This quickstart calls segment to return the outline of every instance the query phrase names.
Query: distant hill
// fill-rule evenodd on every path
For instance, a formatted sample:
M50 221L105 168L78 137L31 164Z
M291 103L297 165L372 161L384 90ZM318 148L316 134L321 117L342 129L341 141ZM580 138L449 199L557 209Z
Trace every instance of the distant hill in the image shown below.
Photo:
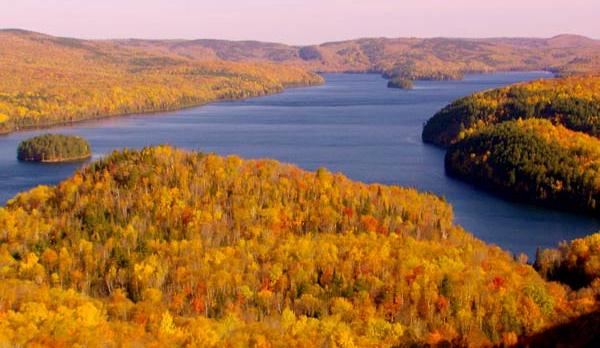
M578 35L564 34L549 38L488 38L484 39L452 38L365 38L307 46L295 46L278 43L254 41L236 41L205 39L191 40L158 40L136 39L102 40L81 40L66 38L59 38L18 29L7 29L0 32L68 45L76 44L82 48L109 46L116 50L123 49L140 51L154 55L158 54L181 59L197 61L220 60L240 62L263 61L297 65L319 72L378 72L390 76L399 76L412 79L431 79L460 78L464 73L524 70L547 70L562 74L569 74L585 72L600 72L600 41Z
M370 38L328 43L312 46L290 46L282 44L250 41L198 40L119 40L115 41L119 46L134 47L155 50L197 60L214 59L237 61L269 61L300 65L315 71L326 72L366 72L371 71L413 79L437 79L460 78L464 73L521 70L548 70L563 74L569 74L584 71L600 71L600 67L595 62L600 56L600 41L576 35L560 35L549 39L529 38L492 38L488 39L438 38L423 39L415 38Z
M289 86L318 84L322 82L322 78L300 67L292 67L266 62L230 62L215 58L199 61L153 47L151 41L126 46L113 41L99 40L95 41L56 37L22 30L1 30L0 35L0 133L105 116L169 110L198 105L217 100L244 98L278 92Z
M460 79L465 73L519 70L548 70L564 75L600 72L600 42L580 36L562 35L550 39L518 38L468 39L368 38L303 47L253 41L198 40L86 40L58 37L17 29L0 30L0 133L110 115L168 110L197 105L216 100L250 97L279 91L288 86L321 83L323 79L310 72L373 72L402 80L437 79Z
M563 35L558 35L549 39L548 41L551 46L558 47L585 47L591 45L597 45L597 41L580 35L566 34L561 34Z

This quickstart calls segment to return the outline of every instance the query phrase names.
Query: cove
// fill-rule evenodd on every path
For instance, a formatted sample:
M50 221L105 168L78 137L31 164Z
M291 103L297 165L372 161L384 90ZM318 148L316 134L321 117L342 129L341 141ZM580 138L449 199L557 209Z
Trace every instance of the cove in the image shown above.
M413 90L387 89L387 81L375 74L325 74L326 84L315 87L290 89L280 94L241 101L216 103L175 112L108 118L41 130L19 132L0 137L0 202L4 204L17 193L41 184L55 184L72 175L83 163L40 164L19 162L16 158L16 149L19 142L32 136L49 132L83 136L92 144L94 160L118 148L137 148L159 144L169 144L183 148L226 155L235 154L247 158L271 158L296 164L311 171L321 166L335 172L341 172L355 180L413 187L443 196L454 207L455 221L481 239L516 253L523 252L532 257L537 247L554 247L558 242L583 236L600 230L600 220L592 217L549 210L503 200L445 175L443 162L444 150L422 143L420 137L423 123L438 110L455 99L477 91L501 86L516 82L549 77L547 73L531 72L468 75L463 81L428 81L416 82Z

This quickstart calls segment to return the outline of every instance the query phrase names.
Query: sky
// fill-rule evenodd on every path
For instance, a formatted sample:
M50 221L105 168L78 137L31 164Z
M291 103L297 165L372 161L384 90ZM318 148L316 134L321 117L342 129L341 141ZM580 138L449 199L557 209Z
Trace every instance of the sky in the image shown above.
M158 39L179 38L185 39L206 38L241 40L249 39L296 44L311 44L364 37L548 37L563 33L579 34L600 39L600 0L194 0L0 0L0 28L21 28L61 36L84 38L154 38Z

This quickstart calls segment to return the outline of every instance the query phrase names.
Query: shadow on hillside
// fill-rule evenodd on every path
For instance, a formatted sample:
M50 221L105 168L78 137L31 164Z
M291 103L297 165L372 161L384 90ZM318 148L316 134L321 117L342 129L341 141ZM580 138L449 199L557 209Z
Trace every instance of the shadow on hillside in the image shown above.
M600 347L600 310L590 314L584 315L569 322L549 329L534 335L520 339L519 344L515 347Z

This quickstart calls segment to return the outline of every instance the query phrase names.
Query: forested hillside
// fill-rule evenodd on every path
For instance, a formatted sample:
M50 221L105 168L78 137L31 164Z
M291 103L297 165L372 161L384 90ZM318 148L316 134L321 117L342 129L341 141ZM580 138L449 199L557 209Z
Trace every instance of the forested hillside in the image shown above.
M415 38L369 38L337 42L333 42L310 46L297 46L249 41L197 40L117 40L118 45L141 48L152 51L156 50L199 60L214 59L237 61L264 61L281 62L302 66L314 71L331 72L377 72L389 76L396 76L406 79L461 79L464 73L522 70L547 70L566 75L600 70L600 42L576 35L561 35L548 39L518 38L466 39L438 38L425 39Z
M450 342L457 345L515 344L519 336L527 336L598 308L593 290L573 292L566 286L543 280L533 268L496 247L486 245L453 224L451 206L434 196L399 187L357 183L321 168L313 173L269 160L249 160L181 151L166 146L118 152L90 165L56 187L41 186L14 198L0 213L0 342L9 345L90 346L155 345L290 347L322 346L371 347Z
M460 79L464 73L514 70L549 70L564 74L578 74L600 71L597 62L600 55L600 45L597 41L577 36L561 36L550 39L365 39L302 47L250 41L239 42L211 40L83 40L56 37L20 30L0 30L0 133L31 127L43 126L103 116L169 110L206 103L211 101L256 96L277 92L288 86L319 84L323 79L306 71L333 72L379 72L387 77L407 80L424 79Z
M534 266L546 279L565 283L578 290L580 294L586 293L590 296L600 297L600 232L592 235L569 242L564 242L556 249L550 249L538 250ZM595 347L600 346L600 338L598 334L600 330L600 310L589 314L521 340L521 344L533 347L544 346Z
M448 148L445 161L446 170L448 174L514 199L577 212L599 213L600 175L599 177L600 162L600 76L586 76L550 79L517 84L497 89L481 92L456 100L437 113L425 124L422 135L423 141Z
M573 130L600 137L600 76L580 76L567 78L549 79L517 84L502 88L478 93L457 100L444 108L431 118L425 125L422 136L424 141L441 146L448 146L487 126L520 118L544 118Z
M600 140L582 133L569 130L561 126L554 126L549 120L535 119L502 122L497 125L484 128L452 146L448 149L445 160L446 171L449 175L454 176L523 202L530 202L576 212L589 212L596 215L600 215Z
M109 41L91 41L55 37L23 31L5 30L0 32L0 133L22 129L111 115L169 110L206 103L210 101L258 96L281 91L284 87L317 84L322 82L321 78L300 68L267 63L238 63L218 61L196 61L175 55L123 47Z
M574 241L562 243L558 249L550 249L538 250L534 266L547 279L560 281L567 284L576 289L586 288L593 284L596 289L600 291L600 232L587 237L574 240Z

